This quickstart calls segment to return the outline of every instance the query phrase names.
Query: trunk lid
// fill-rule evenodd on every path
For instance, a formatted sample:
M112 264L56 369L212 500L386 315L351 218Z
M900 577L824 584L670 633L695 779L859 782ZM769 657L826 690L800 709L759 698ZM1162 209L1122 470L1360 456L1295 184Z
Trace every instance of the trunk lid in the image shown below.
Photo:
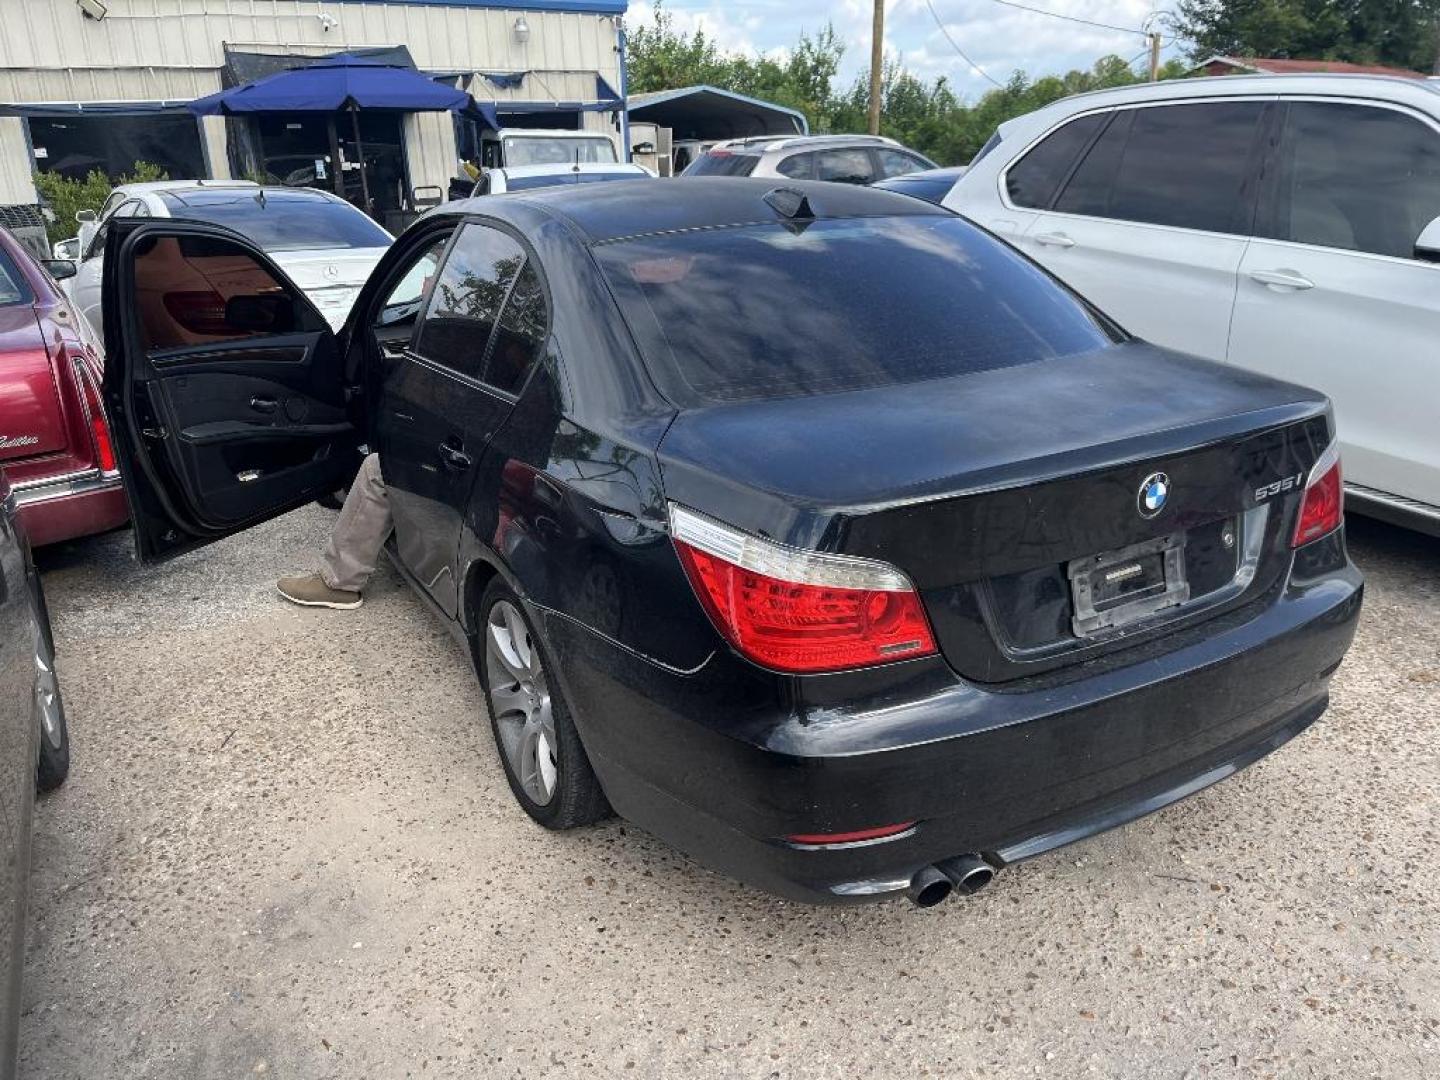
M0 306L0 462L11 462L66 450L67 441L53 369L36 312L29 303Z
M297 287L301 289L331 326L337 330L342 326L361 289L387 249L382 248L275 251L268 254Z
M1136 342L1086 355L932 381L836 394L727 405L681 412L660 448L667 497L745 529L797 546L880 559L901 568L920 590L942 651L957 671L976 680L995 681L1039 673L1101 654L1254 598L1276 579L1288 557L1283 526L1293 518L1305 475L1330 441L1327 399L1315 392ZM1172 581L1183 571L1188 594L1123 627L1076 630L1076 592L1086 560L1126 552L1125 572L1137 561L1154 571L1169 558ZM1141 484L1156 473L1166 475L1166 505L1151 518L1141 512ZM1288 477L1292 485L1262 498L1256 492Z

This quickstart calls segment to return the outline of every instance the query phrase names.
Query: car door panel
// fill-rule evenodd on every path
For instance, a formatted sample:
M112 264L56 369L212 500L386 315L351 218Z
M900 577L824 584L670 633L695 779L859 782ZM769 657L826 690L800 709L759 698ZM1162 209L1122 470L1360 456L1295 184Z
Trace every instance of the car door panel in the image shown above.
M1228 353L1231 364L1319 388L1332 398L1347 483L1440 507L1440 440L1435 433L1440 374L1435 358L1440 335L1440 266L1415 257L1415 240L1440 210L1440 122L1376 102L1305 100L1285 103L1275 163L1264 188L1254 238L1242 263Z
M143 559L163 559L256 524L345 485L358 464L358 432L334 334L306 298L263 253L229 230L191 222L116 222L107 241L105 287L107 367L104 387Z

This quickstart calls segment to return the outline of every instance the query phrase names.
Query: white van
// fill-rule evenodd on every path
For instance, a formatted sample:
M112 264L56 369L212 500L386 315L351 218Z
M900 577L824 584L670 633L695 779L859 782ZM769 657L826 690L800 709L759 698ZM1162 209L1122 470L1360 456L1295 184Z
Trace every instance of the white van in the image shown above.
M943 202L1007 238L1143 339L1324 390L1334 400L1350 509L1440 535L1440 84L1419 78L1331 75L1261 75L1179 80L1076 96L1003 124ZM1167 387L1149 385L1137 371L1136 393L1165 394Z

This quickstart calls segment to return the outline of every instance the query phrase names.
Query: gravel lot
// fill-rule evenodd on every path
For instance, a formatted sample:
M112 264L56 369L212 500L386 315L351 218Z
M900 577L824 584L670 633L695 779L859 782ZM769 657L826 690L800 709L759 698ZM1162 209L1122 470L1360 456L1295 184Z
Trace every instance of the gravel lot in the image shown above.
M1370 579L1361 636L1337 678L1331 711L1315 729L1242 775L1143 821L1004 873L984 895L923 912L903 902L840 911L790 905L719 878L619 821L565 836L544 833L512 804L462 651L387 569L357 613L295 610L272 592L276 574L307 567L332 518L312 508L154 571L135 565L125 532L41 552L76 754L70 783L38 808L21 1071L24 1078L549 1076L650 1077L1152 1076L1437 1077L1440 1062L1440 542L1352 518L1351 549Z

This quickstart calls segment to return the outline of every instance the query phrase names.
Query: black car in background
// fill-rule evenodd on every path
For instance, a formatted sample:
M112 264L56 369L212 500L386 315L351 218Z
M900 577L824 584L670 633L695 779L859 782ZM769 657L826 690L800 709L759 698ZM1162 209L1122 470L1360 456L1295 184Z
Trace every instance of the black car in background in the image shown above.
M64 710L54 666L54 647L43 593L8 482L0 470L0 767L4 770L0 780L0 1080L15 1076L29 876L32 813L37 787L45 792L61 785L69 770L69 747Z
M526 813L551 828L581 825L614 810L719 869L794 899L842 902L906 893L923 905L981 886L999 868L1162 807L1232 773L1307 728L1326 708L1329 679L1353 637L1363 587L1343 540L1339 468L1328 401L1313 391L1157 349L1133 339L1022 256L960 218L916 199L836 184L700 178L684 184L639 181L448 204L417 221L384 257L337 336L269 259L244 238L217 227L169 220L117 223L106 255L107 396L143 559L158 560L207 544L334 490L354 473L361 443L378 450L396 523L390 551L402 575L471 650L511 788ZM215 296L198 322L169 299L174 290Z
M957 181L967 171L967 165L917 171L877 181L870 186L922 199L939 205Z

